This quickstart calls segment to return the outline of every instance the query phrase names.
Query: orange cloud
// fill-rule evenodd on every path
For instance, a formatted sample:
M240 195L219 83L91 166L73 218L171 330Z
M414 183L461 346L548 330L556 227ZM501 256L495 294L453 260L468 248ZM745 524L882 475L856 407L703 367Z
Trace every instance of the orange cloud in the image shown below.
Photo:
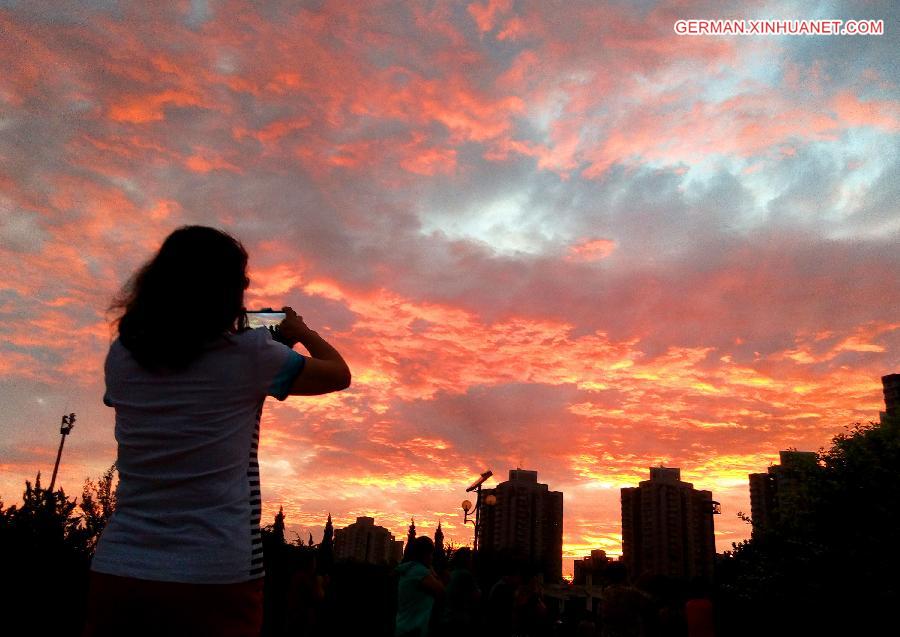
M192 106L201 107L204 103L202 99L196 95L184 91L174 90L167 90L159 93L148 95L139 95L127 97L118 103L110 106L108 110L108 115L111 120L118 122L142 124L163 120L165 116L165 108L169 106L183 107Z
M212 156L207 152L188 157L185 161L186 167L193 171L201 173L207 173L216 170L227 170L237 172L241 172L240 168L221 157Z
M611 255L616 250L616 242L610 239L589 239L571 246L565 259L575 261L588 261L588 262L601 260Z

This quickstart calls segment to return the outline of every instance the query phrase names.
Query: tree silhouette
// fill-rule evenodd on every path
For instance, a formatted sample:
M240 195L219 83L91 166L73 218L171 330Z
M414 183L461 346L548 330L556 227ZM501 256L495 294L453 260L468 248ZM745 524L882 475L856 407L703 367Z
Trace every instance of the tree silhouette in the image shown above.
M826 471L826 478L817 488L817 503L812 524L819 542L827 549L827 559L836 561L831 571L836 577L843 603L850 603L861 611L876 615L900 603L900 559L896 550L896 541L900 534L900 417L883 417L881 424L854 425L850 430L835 437L831 449L821 455Z
M748 541L733 545L734 549L720 565L719 580L727 616L744 617L740 626L729 626L730 634L758 634L776 621L787 633L798 631L807 634L874 634L865 631L888 619L891 611L900 601L900 558L894 549L900 533L900 424L895 415L867 425L857 423L833 438L831 448L819 451L820 470L809 473L804 506L773 528Z
M62 488L50 491L42 487L39 473L33 484L27 480L21 503L0 511L0 561L6 586L5 605L22 618L27 618L29 632L36 634L62 634L80 626L84 609L84 600L91 548L75 501L67 498Z
M286 543L284 534L285 530L285 526L284 521L286 516L283 511L283 507L280 507L278 513L276 514L274 523L272 527L272 531L274 539L278 544L282 545Z
M326 574L330 573L334 560L334 531L332 517L329 511L323 534L323 538L321 542L318 546L318 568L320 574Z
M411 523L408 529L407 541L404 547L402 561L406 562L410 560L410 555L413 544L416 538L416 529L415 525L414 518L411 518Z
M82 500L79 506L82 512L83 527L86 534L85 541L90 552L93 553L98 539L113 513L116 507L117 498L116 493L118 484L112 484L116 473L116 465L114 462L105 473L96 482L90 479L86 479L83 487Z
M0 528L2 528L2 546L19 558L32 554L39 555L53 554L71 548L87 554L87 547L83 545L83 536L77 532L81 519L76 512L76 501L69 501L61 487L52 492L42 488L40 472L33 484L26 480L26 485L21 506L14 505L0 513Z
M439 572L446 567L449 562L446 555L444 544L444 536L441 525L441 521L440 520L434 535L434 543L435 547L434 554L434 567Z

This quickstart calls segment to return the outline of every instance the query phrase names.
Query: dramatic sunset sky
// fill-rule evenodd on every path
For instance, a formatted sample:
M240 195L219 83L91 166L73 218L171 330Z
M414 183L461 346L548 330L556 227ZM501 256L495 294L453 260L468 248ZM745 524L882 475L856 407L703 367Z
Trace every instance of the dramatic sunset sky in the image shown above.
M340 395L267 402L261 450L265 523L284 505L289 530L319 539L329 510L339 527L367 514L402 537L411 516L428 535L441 519L449 540L471 542L459 508L467 484L488 467L501 479L515 466L539 471L539 479L565 494L564 550L569 558L599 548L621 552L619 489L647 478L650 465L672 466L723 504L716 522L718 551L749 535L736 513L749 510L747 474L765 470L785 447L817 450L850 423L876 419L882 404L880 375L900 371L900 105L896 3L703 2L498 0L472 2L46 2L0 2L0 464L0 498L9 506L39 470L49 483L63 412L76 411L79 420L66 445L59 481L71 497L115 460L112 411L102 406L102 364L111 336L106 308L119 287L176 226L197 223L222 227L244 242L251 256L250 307L291 305L344 353L354 373L353 387ZM672 26L682 18L869 18L885 20L882 36L678 36Z

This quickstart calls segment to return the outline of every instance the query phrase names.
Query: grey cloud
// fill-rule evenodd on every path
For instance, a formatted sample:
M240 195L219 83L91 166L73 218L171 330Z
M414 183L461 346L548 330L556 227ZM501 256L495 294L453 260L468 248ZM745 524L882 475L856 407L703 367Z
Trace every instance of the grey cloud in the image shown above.
M768 203L770 210L779 206L782 197L787 200L783 214L797 214L801 220L808 215L792 210L791 201L799 196L805 200L818 193L825 198L825 205L833 205L833 190L842 180L841 171L843 167L840 163L841 158L829 152L818 143L800 148L793 156L783 158L779 163L780 170L772 172L769 182L773 191L779 192L780 196Z
M896 26L900 21L900 5L890 0L877 0L864 3L844 1L836 3L828 17L845 20L884 20L884 35L877 36L788 37L784 39L785 59L799 63L806 69L811 69L814 63L819 63L831 84L837 87L858 85L866 69L873 69L884 79L893 83L893 92L900 81L900 71L896 59L896 51L900 43ZM792 14L783 16L790 19L809 18L814 16L800 16ZM765 15L768 19L774 15Z
M98 13L109 13L116 17L121 17L122 0L83 0L77 3L61 3L50 0L4 0L0 2L0 7L13 10L18 18L24 18L39 24L89 25Z
M7 200L0 198L0 249L9 250L15 252L35 253L40 251L44 242L48 237L47 233L39 221L39 217L35 214L26 212L16 208Z
M841 222L841 233L888 238L900 238L900 152L894 154L892 161L884 166L879 176L861 198L859 205L854 212Z

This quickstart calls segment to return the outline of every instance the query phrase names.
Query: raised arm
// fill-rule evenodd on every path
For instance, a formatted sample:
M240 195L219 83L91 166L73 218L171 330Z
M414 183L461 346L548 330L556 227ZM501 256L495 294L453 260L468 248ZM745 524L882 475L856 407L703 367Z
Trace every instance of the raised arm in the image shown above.
M310 353L302 370L293 383L289 391L289 395L318 395L346 389L351 384L351 371L338 351L304 323L303 319L289 306L282 309L286 315L279 328L282 339L290 345L300 342Z

